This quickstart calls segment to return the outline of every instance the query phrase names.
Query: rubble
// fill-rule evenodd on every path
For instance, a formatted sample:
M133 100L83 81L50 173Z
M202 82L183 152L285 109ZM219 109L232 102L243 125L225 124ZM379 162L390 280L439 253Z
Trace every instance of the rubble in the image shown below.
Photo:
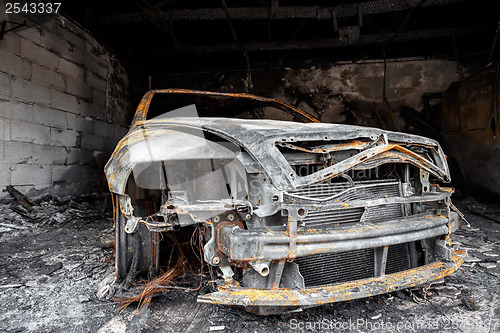
M191 291L166 288L151 298L141 311L137 311L138 301L120 311L115 299L124 293L114 280L113 250L109 246L113 238L113 227L110 204L104 212L104 218L76 217L63 224L64 220L43 226L10 210L10 204L0 204L0 222L22 227L0 232L0 331L5 332L129 332L133 331L154 332L210 332L211 327L225 327L220 331L240 332L267 331L296 332L298 323L321 322L335 325L362 320L366 323L413 323L422 318L439 326L439 329L425 328L418 332L437 332L452 324L466 332L494 332L499 330L500 309L500 268L495 255L500 255L500 231L495 222L464 211L473 228L461 227L456 233L451 246L469 247L468 264L474 267L464 265L456 274L445 278L442 282L424 286L425 290L402 290L394 293L328 305L280 316L270 316L264 319L237 308L210 307L196 302L196 296L208 288L205 281L199 290ZM88 206L90 214L101 214L103 202L101 195L93 195L83 198L46 198L40 201L40 206L33 206L35 214L59 213L68 219L71 200L80 204L79 211ZM462 210L464 204L473 204L492 211L499 210L495 204L484 204L470 199L456 205ZM41 274L40 270L48 266L58 267L62 266L50 274ZM363 328L338 330L348 332L365 332L371 330ZM200 280L192 280L190 289L196 289ZM425 291L425 300L418 304L413 299L412 294L423 300ZM479 264L498 265L487 269Z
M0 203L0 251L2 255L0 259L0 331L5 332L21 331L38 332L97 331L113 314L115 310L114 304L108 300L103 303L95 296L96 286L106 273L114 275L114 268L111 259L112 249L99 246L101 239L113 238L112 207L102 198L108 194L94 194L85 196L61 198L48 196L31 201L31 212L14 198L9 202ZM71 201L80 203L81 216L75 216L71 210ZM88 322L87 316L91 317L93 322ZM100 218L94 219L98 213Z

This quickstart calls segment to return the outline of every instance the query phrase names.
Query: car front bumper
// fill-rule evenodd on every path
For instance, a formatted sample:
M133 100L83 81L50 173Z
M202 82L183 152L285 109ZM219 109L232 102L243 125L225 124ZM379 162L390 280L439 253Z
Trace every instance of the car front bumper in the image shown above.
M452 251L451 262L440 261L392 274L359 280L311 288L299 289L259 289L236 287L219 287L219 291L198 297L198 302L215 304L250 307L255 306L271 307L276 306L287 306L291 307L312 306L366 297L381 294L412 287L440 279L453 273L463 264L466 251Z

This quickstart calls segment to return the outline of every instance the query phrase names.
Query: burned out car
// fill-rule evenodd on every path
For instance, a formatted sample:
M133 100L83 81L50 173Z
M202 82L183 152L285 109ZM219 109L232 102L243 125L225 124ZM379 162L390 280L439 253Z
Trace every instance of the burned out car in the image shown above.
M418 136L365 127L321 123L308 113L276 100L251 95L168 89L148 92L139 105L129 132L120 142L105 168L106 174L114 200L116 235L116 272L119 280L138 274L156 275L162 253L160 240L166 241L165 233L180 233L196 225L203 229L203 259L207 266L217 267L221 277L216 291L199 296L198 302L243 306L250 311L263 314L370 296L423 284L449 275L462 264L464 252L450 249L450 236L459 226L459 215L450 208L452 190L437 184L449 182L450 177L445 155L436 141ZM240 114L257 116L269 108L289 113L294 121L242 119Z

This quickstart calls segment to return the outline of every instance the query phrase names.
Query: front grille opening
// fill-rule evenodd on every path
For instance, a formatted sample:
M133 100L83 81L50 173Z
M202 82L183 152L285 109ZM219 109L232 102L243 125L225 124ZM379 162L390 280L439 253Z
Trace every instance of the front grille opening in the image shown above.
M402 244L398 244L389 246L387 257L386 268L386 274L390 274L400 272L411 268L410 264L409 247L407 242Z
M301 227L308 228L324 228L329 227L336 226L340 224L345 225L349 225L359 223L364 212L364 208L360 207L361 208L351 208L340 210L322 211L314 212L310 212L301 222Z
M305 283L306 288L370 278L375 277L375 250L372 248L338 253L333 253L319 254L295 259ZM422 247L419 241L393 245L389 246L388 251L385 274L393 274L424 265L424 257Z
M284 202L317 202L323 200L337 200L345 202L356 200L366 200L383 198L388 197L399 197L401 194L401 183L396 180L380 180L376 181L365 181L355 182L354 185L338 184L320 184L312 185L293 191L283 194ZM340 224L347 225L363 222L370 223L376 223L404 216L403 204L388 204L377 206L348 208L337 210L324 210L310 211L302 220L300 226L306 228L322 228L335 226Z
M415 241L413 242L393 245L389 246L386 267L386 274L390 274L400 272L408 269L413 268L419 267L425 265L425 256L421 241Z
M294 201L298 200L309 201L314 201L327 199L333 197L337 200L340 200L345 202L355 200L364 200L401 196L401 184L399 180L391 179L386 180L364 181L353 182L355 184L345 183L328 184L324 183L306 186L293 191L288 192L284 194L284 200Z
M340 253L334 253L320 254L298 258L294 261L298 264L300 273L304 277L305 287L312 287L373 277L374 275L374 249L363 249Z

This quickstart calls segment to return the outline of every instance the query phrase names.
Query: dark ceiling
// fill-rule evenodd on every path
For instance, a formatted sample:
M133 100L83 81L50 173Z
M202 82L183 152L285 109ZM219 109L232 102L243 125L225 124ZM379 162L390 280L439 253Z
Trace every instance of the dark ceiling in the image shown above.
M387 58L404 57L430 57L482 61L486 62L489 57L498 58L498 53L490 54L500 17L494 0L415 0L337 1L273 0L266 1L224 0L186 1L170 0L64 0L61 8L63 12L86 28L100 41L123 59L135 65L149 75L223 69L272 66L291 66L305 63L384 58L384 51Z

